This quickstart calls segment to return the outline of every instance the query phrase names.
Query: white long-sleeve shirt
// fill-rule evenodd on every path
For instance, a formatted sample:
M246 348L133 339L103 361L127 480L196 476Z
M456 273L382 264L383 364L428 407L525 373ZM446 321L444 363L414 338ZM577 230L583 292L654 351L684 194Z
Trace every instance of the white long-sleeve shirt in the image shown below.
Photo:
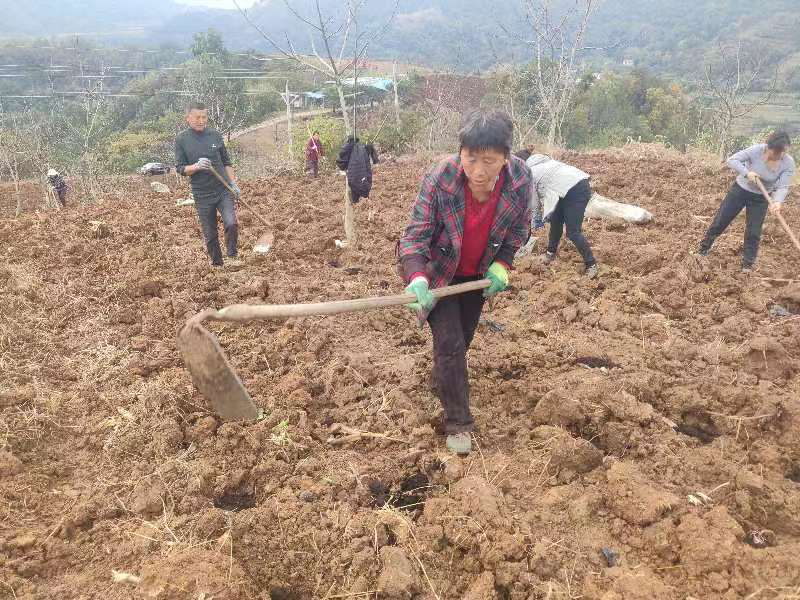
M529 157L526 162L532 173L531 199L530 203L533 214L538 214L538 208L541 203L542 220L546 221L555 208L559 200L565 196L577 183L590 177L588 174L577 168L553 159L548 156L540 154L536 154Z
M726 164L738 173L736 181L741 188L756 194L761 194L759 187L748 180L746 176L749 171L757 173L764 186L771 195L773 201L781 203L785 201L788 194L792 179L795 173L795 163L793 159L788 153L784 154L776 170L770 169L767 165L765 157L767 149L767 144L758 144L740 151L728 158Z

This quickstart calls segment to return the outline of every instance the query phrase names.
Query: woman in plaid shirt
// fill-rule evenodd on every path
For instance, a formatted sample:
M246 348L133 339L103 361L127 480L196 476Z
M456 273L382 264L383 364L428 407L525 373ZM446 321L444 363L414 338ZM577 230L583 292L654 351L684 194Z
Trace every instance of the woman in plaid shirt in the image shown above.
M502 291L508 286L508 272L517 251L529 237L530 213L529 205L531 174L524 162L510 154L514 127L507 114L497 111L474 110L464 117L459 133L460 151L433 167L423 178L420 191L412 209L411 220L398 244L398 257L407 286L406 291L416 295L418 302L408 305L431 325L434 354L433 370L438 394L444 409L448 448L458 454L469 454L474 421L470 411L466 354L478 323L485 299ZM491 286L483 291L465 293L435 302L429 289L485 278L491 280Z

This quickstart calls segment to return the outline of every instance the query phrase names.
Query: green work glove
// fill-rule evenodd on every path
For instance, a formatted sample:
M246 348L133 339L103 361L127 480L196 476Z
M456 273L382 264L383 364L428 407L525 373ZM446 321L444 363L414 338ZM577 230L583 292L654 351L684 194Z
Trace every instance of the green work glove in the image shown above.
M423 310L429 310L433 307L435 298L430 291L428 281L423 277L415 277L405 289L405 293L412 293L416 295L417 301L404 306L416 312Z
M485 275L485 278L491 280L491 285L483 291L483 296L488 298L493 296L499 292L505 290L509 282L508 270L499 262L493 262L489 267Z

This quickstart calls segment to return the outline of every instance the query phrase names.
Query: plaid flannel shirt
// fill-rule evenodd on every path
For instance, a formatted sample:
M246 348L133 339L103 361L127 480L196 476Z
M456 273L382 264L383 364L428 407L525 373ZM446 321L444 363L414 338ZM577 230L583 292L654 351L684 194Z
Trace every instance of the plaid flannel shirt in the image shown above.
M412 209L411 220L397 246L397 255L405 281L416 273L423 272L427 274L432 288L447 286L455 275L461 255L465 209L464 187L467 180L458 155L453 155L432 168L423 179L419 193ZM529 238L530 217L531 171L521 159L511 156L505 172L505 180L492 225L486 250L481 260L479 272L484 273L495 259L512 266L516 252Z

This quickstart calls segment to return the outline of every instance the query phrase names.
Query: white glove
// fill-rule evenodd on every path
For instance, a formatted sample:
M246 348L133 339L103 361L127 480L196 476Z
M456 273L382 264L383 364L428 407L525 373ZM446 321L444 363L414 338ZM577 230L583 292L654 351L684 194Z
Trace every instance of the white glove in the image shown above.
M212 162L207 158L203 157L198 160L194 165L197 169L204 170L210 170L212 167Z

